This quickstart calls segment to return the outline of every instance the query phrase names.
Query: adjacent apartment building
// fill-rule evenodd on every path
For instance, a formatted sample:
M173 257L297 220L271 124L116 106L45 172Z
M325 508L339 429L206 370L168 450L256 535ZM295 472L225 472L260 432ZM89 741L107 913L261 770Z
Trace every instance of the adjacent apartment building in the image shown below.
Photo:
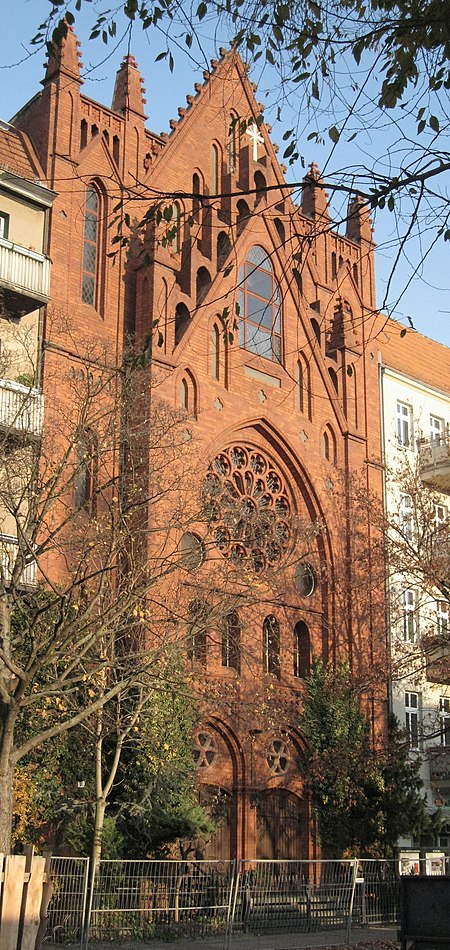
M2 461L2 476L0 516L0 586L4 588L15 565L19 541L23 545L24 563L22 578L25 586L35 582L35 564L24 537L20 538L22 505L26 503L26 480L29 475L33 449L39 439L43 418L43 398L41 384L41 348L44 308L50 298L50 259L46 253L48 217L55 195L48 186L36 153L27 135L4 122L0 122L0 441ZM16 507L15 500L22 495L20 506Z
M403 339L396 324L388 322L380 335L380 394L385 473L385 508L389 541L387 547L387 578L391 664L391 703L393 712L406 730L411 754L422 760L421 773L429 814L441 809L442 827L436 834L421 842L409 840L400 842L400 846L438 848L450 855L450 584L449 508L450 503L450 349L409 330Z

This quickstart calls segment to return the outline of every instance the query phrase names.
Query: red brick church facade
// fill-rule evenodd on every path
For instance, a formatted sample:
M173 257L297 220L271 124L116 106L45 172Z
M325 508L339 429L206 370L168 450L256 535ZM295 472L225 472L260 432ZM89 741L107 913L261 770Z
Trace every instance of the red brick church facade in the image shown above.
M338 234L330 220L319 173L313 165L304 180L301 204L295 206L242 60L229 53L213 63L164 136L147 131L141 76L131 56L119 68L111 109L83 96L77 39L70 31L57 56L49 61L42 90L13 120L30 135L50 186L58 193L51 214L48 251L52 261L52 308L70 315L71 332L83 339L95 334L120 357L130 333L142 349L152 332L162 332L148 371L158 374L158 398L186 415L186 438L195 440L199 483L204 482L215 525L213 541L202 565L203 552L183 582L189 595L190 578L218 563L248 562L264 596L237 602L218 626L217 636L204 638L200 656L191 643L191 658L197 678L231 699L205 706L205 719L195 739L202 794L223 817L220 832L205 852L216 857L314 857L318 853L297 763L303 743L298 721L304 679L313 653L328 660L349 657L355 671L370 664L383 646L383 619L370 595L370 529L363 521L354 532L347 487L352 474L365 481L367 492L381 493L379 417L376 347L372 340L375 307L372 230L366 211L355 198L350 203L345 235ZM144 245L128 264L124 248L111 259L109 221L119 197L134 223L156 199L172 206L172 218L149 221ZM57 366L63 400L64 378L73 356L68 338L47 320L45 368ZM252 528L230 526L230 494L253 514ZM186 532L185 544L202 553L202 527ZM374 721L383 721L384 699L366 698ZM359 602L362 568L367 595L362 612ZM307 525L320 525L306 541Z

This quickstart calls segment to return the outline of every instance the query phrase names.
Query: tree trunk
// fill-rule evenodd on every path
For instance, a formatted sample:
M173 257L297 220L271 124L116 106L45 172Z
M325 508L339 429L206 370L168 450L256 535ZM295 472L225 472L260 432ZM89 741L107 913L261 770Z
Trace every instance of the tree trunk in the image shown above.
M13 788L14 766L13 758L15 717L7 706L0 702L2 720L1 725L0 748L0 853L10 854L13 812Z
M95 870L100 860L102 851L102 840L105 814L107 802L105 797L103 796L97 798L95 808L95 819L92 852L91 856L93 868Z
M0 853L10 854L11 842L13 802L13 787L14 765L12 756L14 747L14 731L17 717L17 713L6 698L12 698L12 688L13 678L7 663L0 662L0 685L1 689L0 708ZM11 653L11 597L4 589L0 597L0 643L4 656L8 659Z

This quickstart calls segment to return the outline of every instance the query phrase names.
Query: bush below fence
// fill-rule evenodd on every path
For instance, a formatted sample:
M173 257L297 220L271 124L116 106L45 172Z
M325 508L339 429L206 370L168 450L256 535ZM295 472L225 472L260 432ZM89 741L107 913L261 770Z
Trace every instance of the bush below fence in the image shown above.
M53 897L50 905L46 940L52 943L81 942L83 937L92 941L109 941L193 938L223 934L229 941L234 933L308 933L354 926L396 926L399 918L399 880L395 862L372 860L318 861L122 861L100 861L92 886L88 889L89 861L83 858L52 858Z

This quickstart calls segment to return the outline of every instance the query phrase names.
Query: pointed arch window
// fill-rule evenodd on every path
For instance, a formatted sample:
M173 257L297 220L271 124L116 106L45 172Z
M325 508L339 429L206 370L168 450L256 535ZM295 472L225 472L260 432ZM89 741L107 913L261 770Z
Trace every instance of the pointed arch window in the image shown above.
M272 265L266 251L257 245L249 250L246 260L239 273L239 306L240 310L239 341L241 347L268 359L281 362L282 357L281 314L281 305L279 288L274 276Z
M204 666L206 664L208 608L206 603L200 599L195 599L189 605L187 623L188 628L187 637L187 649L188 657L193 664L199 664Z
M214 324L212 329L211 342L211 375L214 380L219 380L220 376L220 331L218 325Z
M192 212L194 220L198 223L201 207L201 201L200 197L201 191L201 184L199 174L195 172L193 175L192 188Z
M225 617L225 625L222 637L222 666L238 671L240 671L240 636L241 630L239 618L237 611L232 611Z
M95 515L98 468L98 444L96 436L91 430L87 430L78 441L76 447L76 455L74 485L74 503L77 510L85 510L91 515Z
M190 313L186 305L182 302L177 305L175 311L175 346L177 346L181 340L189 325L191 320Z
M180 221L181 217L180 210L180 206L178 202L174 202L173 209L173 213L171 226L172 238L172 249L174 253L179 253L180 249Z
M197 413L197 387L195 379L188 370L185 370L179 382L179 405L181 409L183 409L196 417Z
M293 672L295 677L302 678L306 678L310 673L310 636L307 624L303 621L298 621L294 628L293 657Z
M305 394L304 390L305 386L304 369L301 360L298 360L296 366L296 372L297 380L296 378L297 388L297 407L300 412L304 413L305 409Z
M230 174L236 172L237 162L237 147L238 125L238 120L237 116L232 114L230 117L230 122L228 138L228 161Z
M218 194L219 180L219 150L217 145L213 143L211 151L211 192L214 196Z
M280 679L280 628L277 619L272 615L268 615L263 622L263 666L264 672L272 674Z
M337 447L336 438L333 429L327 425L322 435L322 454L325 459L335 465L337 462Z
M83 262L82 277L82 302L95 306L97 294L97 282L99 231L100 203L98 194L93 186L88 186L86 194L84 225Z

